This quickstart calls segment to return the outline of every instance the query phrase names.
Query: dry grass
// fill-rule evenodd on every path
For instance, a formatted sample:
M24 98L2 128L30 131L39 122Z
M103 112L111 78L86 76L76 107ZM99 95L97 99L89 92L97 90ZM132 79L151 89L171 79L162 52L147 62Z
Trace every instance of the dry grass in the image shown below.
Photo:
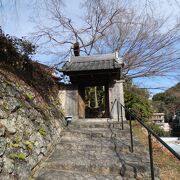
M154 163L159 167L160 173L160 178L163 180L179 180L180 178L180 161L175 158L169 151L163 148L161 144L160 144L155 140L153 140L153 147ZM143 127L137 124L134 124L133 127L133 133L137 136L141 143L145 145L146 149L148 149L148 145L147 136L144 129L140 128Z

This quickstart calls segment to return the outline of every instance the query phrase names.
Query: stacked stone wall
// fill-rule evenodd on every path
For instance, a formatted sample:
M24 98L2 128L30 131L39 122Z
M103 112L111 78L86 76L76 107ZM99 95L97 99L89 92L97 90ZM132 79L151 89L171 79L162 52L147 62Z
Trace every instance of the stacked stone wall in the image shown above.
M59 100L54 98L49 95L49 103L45 102L44 100L33 87L31 87L24 82L15 75L11 73L4 70L0 69L0 179L28 179L31 172L42 159L42 158L46 156L53 145L57 142L61 132L62 128L62 119L61 106Z

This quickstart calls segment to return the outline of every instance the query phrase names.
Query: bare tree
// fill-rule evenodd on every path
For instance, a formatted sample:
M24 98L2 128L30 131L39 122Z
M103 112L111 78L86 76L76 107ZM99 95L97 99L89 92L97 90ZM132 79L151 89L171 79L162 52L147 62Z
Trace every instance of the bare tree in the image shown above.
M71 51L72 45L76 42L80 42L80 50L87 55L96 53L113 52L117 50L125 62L124 75L131 78L158 76L165 75L180 68L180 50L179 46L180 42L180 24L176 23L173 27L167 29L166 25L167 19L154 17L151 12L151 15L146 13L144 14L136 12L133 8L129 8L126 4L119 1L111 0L104 1L100 0L85 1L81 6L84 10L85 14L81 20L82 27L80 27L69 18L62 13L62 2L58 0L48 0L46 6L51 15L51 19L53 22L51 27L40 26L39 31L35 33L36 40L45 40L43 43L51 42L54 47L62 48L63 45L67 51L64 52L65 58Z
M39 27L39 31L35 33L35 40L44 40L41 45L46 44L50 41L55 47L69 44L69 50L64 54L66 55L70 53L71 46L76 42L80 42L80 50L87 55L91 54L93 50L95 42L101 39L107 34L106 32L115 22L116 16L122 14L124 8L117 8L116 6L119 2L114 3L113 1L109 1L105 2L101 0L85 1L80 7L84 8L86 13L82 19L82 27L78 27L77 23L73 23L72 19L62 14L62 2L58 0L51 0L46 4L47 10L51 13L51 18L54 22L54 26L49 27L41 26Z
M164 26L166 25L166 20L162 19L158 20L153 17L137 15L132 11L125 16L117 17L119 21L112 26L107 36L100 41L95 44L95 49L100 53L108 51L113 51L117 50L123 58L125 63L124 74L131 78L158 76L168 75L170 73L179 70L180 66L180 24L177 24L167 30Z

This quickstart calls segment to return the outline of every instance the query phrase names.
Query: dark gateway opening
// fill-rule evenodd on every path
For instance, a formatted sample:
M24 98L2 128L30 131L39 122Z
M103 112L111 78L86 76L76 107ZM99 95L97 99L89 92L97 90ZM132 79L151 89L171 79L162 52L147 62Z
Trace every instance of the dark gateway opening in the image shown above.
M105 86L92 86L88 87L85 87L85 118L105 118L106 116L106 112L105 112L106 107L105 90Z

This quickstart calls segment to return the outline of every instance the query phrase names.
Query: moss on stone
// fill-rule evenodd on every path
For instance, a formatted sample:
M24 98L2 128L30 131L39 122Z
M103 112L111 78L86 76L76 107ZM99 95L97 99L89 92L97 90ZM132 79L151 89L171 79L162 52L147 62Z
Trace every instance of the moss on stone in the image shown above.
M32 150L33 146L34 143L31 141L25 141L22 143L28 147L28 148Z
M38 132L43 136L47 135L46 134L46 130L45 129L41 127L42 128L39 128Z
M27 100L32 100L34 98L32 94L30 93L26 93L26 96Z
M13 153L9 155L9 158L15 160L15 159L24 160L26 159L27 155L23 153L15 154Z
M16 148L20 147L20 144L18 143L13 143L12 142L11 147Z

